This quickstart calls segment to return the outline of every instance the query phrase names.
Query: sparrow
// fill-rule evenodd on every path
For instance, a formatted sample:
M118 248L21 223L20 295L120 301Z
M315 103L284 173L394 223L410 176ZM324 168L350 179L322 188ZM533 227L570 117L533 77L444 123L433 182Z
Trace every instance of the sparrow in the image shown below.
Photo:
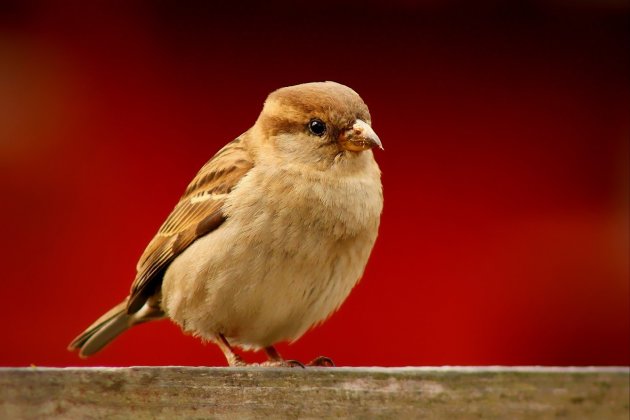
M284 360L273 346L277 343L296 340L312 327L322 322L338 309L362 276L377 236L383 204L381 173L371 149L384 147L372 127L368 107L357 93L348 87L334 82L315 82L281 88L269 94L255 124L243 134L223 147L201 168L140 258L129 296L98 319L70 343L69 350L79 350L79 356L86 357L97 352L130 327L147 321L170 318L185 332L217 344L232 367L248 365L233 349L264 350L268 357L265 366L303 366L300 362ZM331 359L320 356L309 365L335 366Z

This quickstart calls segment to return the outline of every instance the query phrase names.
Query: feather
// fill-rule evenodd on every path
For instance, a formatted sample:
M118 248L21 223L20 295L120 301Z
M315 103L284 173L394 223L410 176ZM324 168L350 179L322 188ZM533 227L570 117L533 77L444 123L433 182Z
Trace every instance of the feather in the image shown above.
M158 291L165 271L174 259L197 239L217 229L225 220L222 208L227 196L243 177L253 166L253 162L249 154L241 144L241 138L237 139L229 143L204 165L187 188L180 200L147 247L137 264L137 274L132 287L126 311L131 314L140 310L148 298Z

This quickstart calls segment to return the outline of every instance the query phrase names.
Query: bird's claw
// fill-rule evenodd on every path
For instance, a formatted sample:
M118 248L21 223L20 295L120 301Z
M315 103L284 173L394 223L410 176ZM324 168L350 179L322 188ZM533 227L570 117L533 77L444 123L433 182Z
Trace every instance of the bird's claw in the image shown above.
M288 367L299 367L303 369L305 368L305 365L301 362L300 361L291 359L292 360L285 360L284 363L286 363Z
M305 366L314 367L335 367L333 360L327 357L323 356L319 356L314 359Z
M305 365L299 361L295 360L269 360L260 364L251 364L255 366L257 365L259 366L270 367L274 367L297 368L305 368Z

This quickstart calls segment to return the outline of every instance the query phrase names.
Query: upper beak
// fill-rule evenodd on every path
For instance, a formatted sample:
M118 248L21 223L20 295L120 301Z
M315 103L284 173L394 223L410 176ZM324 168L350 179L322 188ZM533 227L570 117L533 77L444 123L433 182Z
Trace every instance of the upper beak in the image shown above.
M384 150L381 142L379 138L372 128L365 122L359 119L357 119L350 128L341 133L338 140L339 143L344 149L357 152L367 150L377 146L381 149Z

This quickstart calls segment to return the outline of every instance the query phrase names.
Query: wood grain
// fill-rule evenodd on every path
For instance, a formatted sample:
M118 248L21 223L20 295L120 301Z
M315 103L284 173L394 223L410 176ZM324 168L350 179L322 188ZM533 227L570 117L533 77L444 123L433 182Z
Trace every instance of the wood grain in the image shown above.
M171 418L318 418L335 417L368 418L556 418L629 419L629 368L313 368L307 369L168 367L132 367L128 368L0 368L0 419L76 418L97 419L131 418L136 419Z

